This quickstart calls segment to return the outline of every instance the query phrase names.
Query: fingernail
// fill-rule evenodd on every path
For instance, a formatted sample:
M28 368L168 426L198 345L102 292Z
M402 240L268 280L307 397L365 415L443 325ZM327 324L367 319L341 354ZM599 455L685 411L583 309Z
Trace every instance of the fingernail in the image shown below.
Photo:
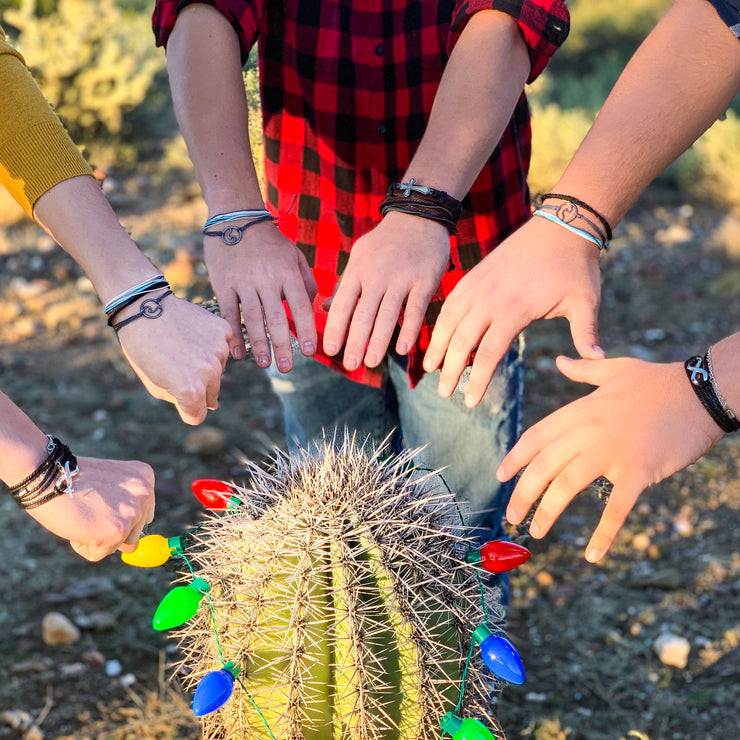
M359 364L358 359L354 356L350 356L345 358L345 363L344 361L345 368L349 370L353 370L357 368Z
M603 349L598 345L593 345L593 349L597 352L603 355L605 355L605 353Z
M466 407L471 408L475 406L475 401L474 397L470 394L466 393L464 397L464 402L466 406Z
M310 355L314 353L315 351L315 346L313 342L305 342L303 345L303 353L306 355Z
M500 481L504 481L505 479L505 474L503 466L501 466L503 465L499 466L496 472L496 478ZM508 515L508 511L510 510L507 510L507 517ZM513 510L511 510L512 512L513 514Z
M287 358L283 357L278 360L278 368L281 370L289 370L291 366L291 361Z
M599 561L603 556L602 552L595 548L589 548L586 553L586 559L588 562L595 563Z
M330 342L325 344L325 347L327 354L334 355L338 350L337 344L332 342Z
M241 359L243 356L243 350L241 346L235 346L232 350L232 355L234 359Z
M449 395L449 391L448 386L442 383L438 383L438 395L445 397Z
M535 538L539 538L541 534L541 527L534 521L529 524L529 534Z
M400 354L404 354L404 355L409 351L408 344L406 343L402 343L398 345L397 346L397 352Z
M265 353L264 352L259 354L257 358L257 362L260 366L264 367L268 365L270 360L269 361L269 356Z
M506 519L511 523L517 523L519 520L517 513L513 507L509 506L506 511Z
M377 353L371 352L366 358L366 364L370 367L374 367L378 364L379 360Z

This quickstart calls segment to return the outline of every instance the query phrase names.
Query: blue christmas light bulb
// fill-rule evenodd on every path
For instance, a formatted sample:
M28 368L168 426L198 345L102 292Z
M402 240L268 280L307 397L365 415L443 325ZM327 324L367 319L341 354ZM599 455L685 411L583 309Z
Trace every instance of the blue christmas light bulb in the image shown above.
M523 666L519 654L510 641L501 636L494 635L486 625L479 625L473 632L473 637L480 645L481 655L484 662L493 673L504 680L514 684L524 684L525 675Z
M192 703L192 710L195 716L201 717L218 710L230 699L233 694L235 679L241 670L232 662L227 662L222 669L210 672L203 677L197 686Z

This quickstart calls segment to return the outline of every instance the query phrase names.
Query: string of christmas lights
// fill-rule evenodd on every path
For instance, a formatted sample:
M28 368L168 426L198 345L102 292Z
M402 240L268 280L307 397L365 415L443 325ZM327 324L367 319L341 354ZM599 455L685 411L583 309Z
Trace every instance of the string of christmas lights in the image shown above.
M197 576L185 550L185 539L199 530L199 525L178 537L167 538L158 534L149 534L140 539L136 551L121 555L123 562L136 567L159 567L175 556L184 561L193 579L191 583L174 587L162 599L153 616L152 626L155 630L162 631L181 626L195 616L204 597L208 605L211 623L222 667L204 675L196 687L191 706L195 716L202 717L220 709L232 698L236 682L240 685L264 724L271 739L276 740L267 721L239 676L240 668L232 661L225 660L221 649L209 583ZM519 655L512 643L503 636L492 631L488 617L484 616L486 622L473 629L471 644L462 672L459 700L454 710L445 714L440 721L441 738L448 734L455 740L495 740L495 736L479 719L458 717L464 694L468 669L477 644L484 663L495 676L510 683L521 684L525 679L524 669ZM478 549L471 549L466 552L465 561L472 566L478 566L492 573L499 574L512 570L528 560L531 553L523 546L509 541L491 540ZM240 501L232 486L225 482L211 479L199 479L191 484L192 492L204 507L216 513L236 509ZM477 572L483 615L487 615L483 585ZM461 524L466 524L458 507Z

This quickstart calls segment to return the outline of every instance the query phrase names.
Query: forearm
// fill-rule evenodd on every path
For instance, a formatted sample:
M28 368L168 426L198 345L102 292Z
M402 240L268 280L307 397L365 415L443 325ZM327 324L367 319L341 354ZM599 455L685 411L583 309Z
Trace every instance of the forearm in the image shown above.
M82 268L90 279L103 303L123 291L158 273L157 269L140 250L119 222L110 205L92 176L82 176L63 181L49 190L35 203L34 216L38 222L70 255Z
M248 109L242 75L238 38L226 19L214 8L204 5L191 5L181 11L167 45L167 64L175 113L200 185L211 215L232 210L262 208L264 204L252 157L248 133Z
M677 0L635 54L620 77L584 141L553 191L582 198L606 217L612 226L618 223L645 187L669 164L691 145L725 110L740 87L740 44L710 5L702 0Z
M506 14L497 11L487 10L476 13L467 24L450 57L437 93L426 132L409 166L406 179L413 176L420 184L440 189L459 199L467 193L504 132L530 72L530 62L526 45L516 21Z
M47 437L21 409L16 406L6 395L0 392L0 479L8 486L16 485L37 468L46 457Z

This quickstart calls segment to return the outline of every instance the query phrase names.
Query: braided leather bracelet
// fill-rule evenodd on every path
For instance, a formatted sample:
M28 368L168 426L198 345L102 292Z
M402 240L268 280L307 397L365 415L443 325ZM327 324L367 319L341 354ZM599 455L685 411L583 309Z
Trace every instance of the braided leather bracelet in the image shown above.
M725 433L729 433L740 430L740 423L732 412L721 400L711 370L710 350L703 356L693 356L684 363L685 370L693 389L701 403L715 422Z
M459 219L461 210L461 202L451 196L447 193L427 186L416 185L415 179L411 178L408 183L393 183L389 185L385 198L380 205L380 212L383 217L390 211L396 211L418 216L441 224L454 236L457 232L457 223Z

